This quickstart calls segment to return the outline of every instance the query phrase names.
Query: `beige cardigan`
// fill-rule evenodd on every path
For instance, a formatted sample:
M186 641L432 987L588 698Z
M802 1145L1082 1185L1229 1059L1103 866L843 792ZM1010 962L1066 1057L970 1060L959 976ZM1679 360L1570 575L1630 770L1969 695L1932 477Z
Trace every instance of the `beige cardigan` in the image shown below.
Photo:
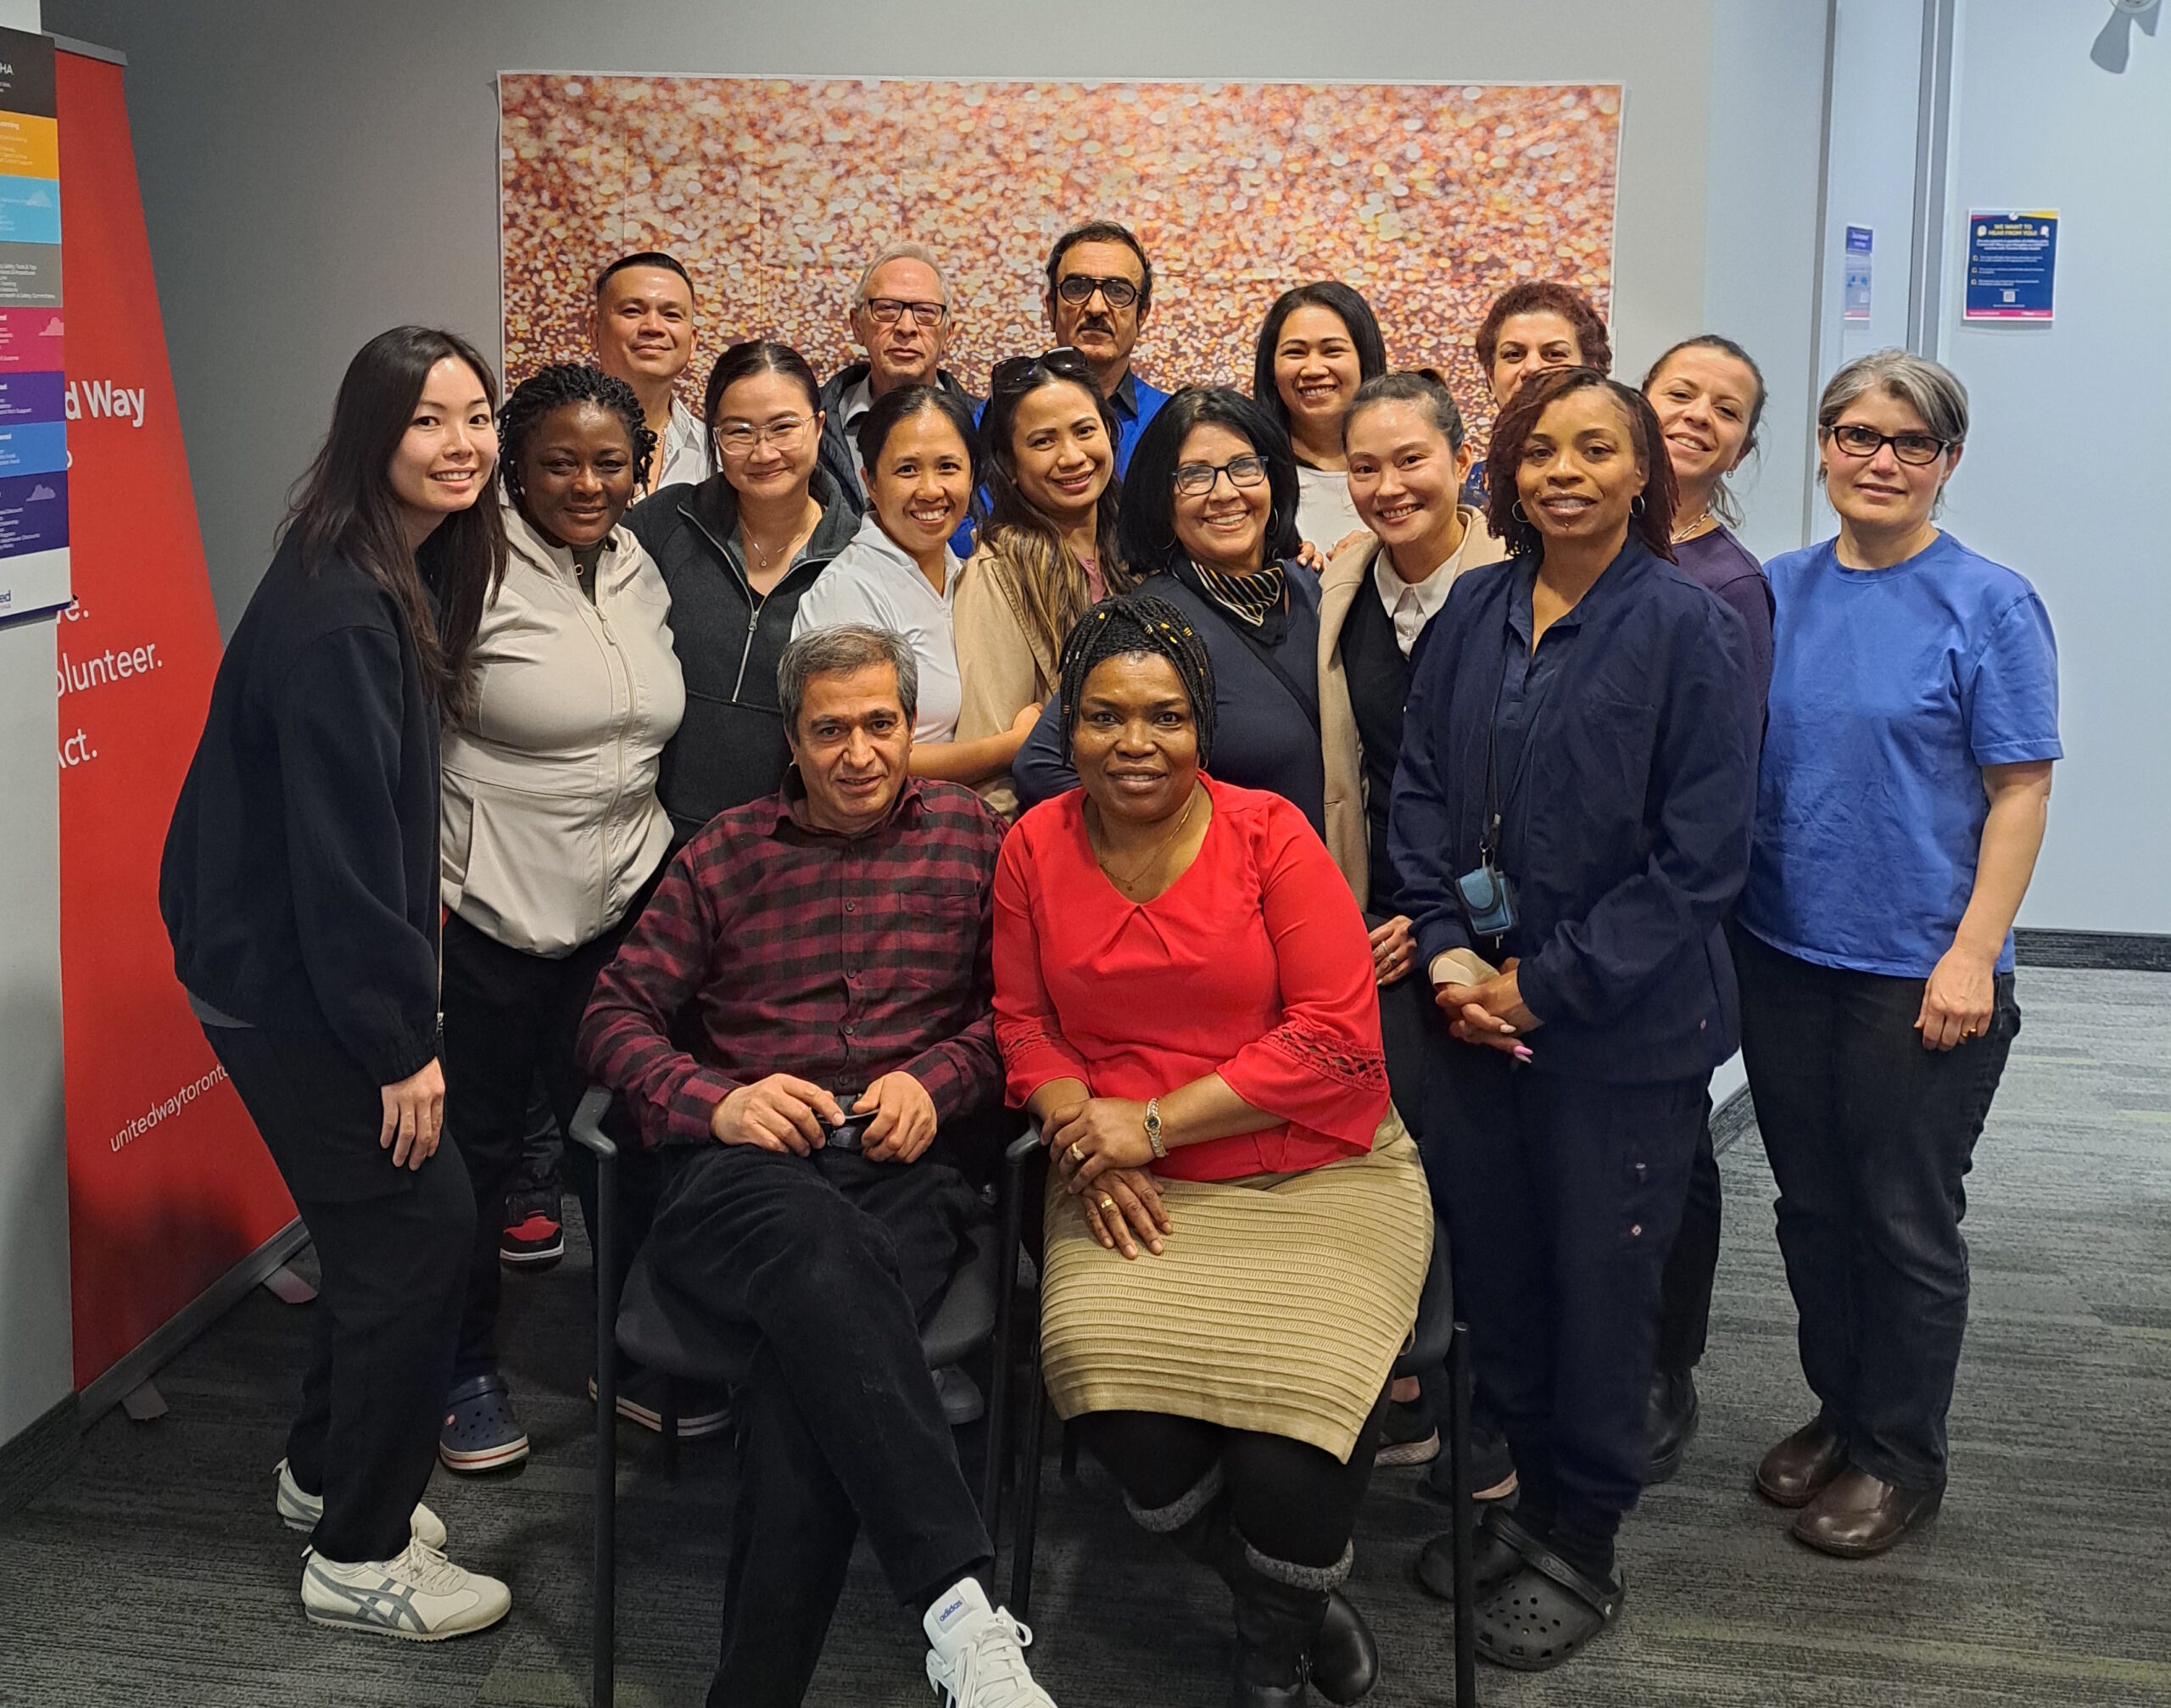
M1319 683L1325 790L1325 840L1331 853L1349 884L1361 909L1367 906L1369 890L1368 832L1359 741L1339 647L1342 628L1357 596L1374 596L1374 559L1382 549L1376 539L1355 543L1329 561L1320 583ZM1476 566L1500 561L1507 555L1504 544L1488 533L1482 513L1467 505L1459 507L1465 531L1457 554L1443 567L1451 578Z
M961 686L961 706L955 738L962 742L1006 733L1025 706L1044 701L1055 693L1059 674L1059 660L1028 627L1011 575L996 565L989 547L982 544L965 566L954 592L952 621ZM1007 818L1015 817L1019 804L1011 777L1007 773L979 786L988 806Z

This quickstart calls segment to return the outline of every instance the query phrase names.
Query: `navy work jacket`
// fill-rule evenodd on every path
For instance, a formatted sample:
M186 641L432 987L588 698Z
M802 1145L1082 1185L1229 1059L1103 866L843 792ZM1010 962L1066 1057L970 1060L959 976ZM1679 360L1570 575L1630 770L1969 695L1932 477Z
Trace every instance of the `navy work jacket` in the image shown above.
M1527 1035L1535 1069L1614 1082L1651 1082L1703 1075L1735 1050L1738 1027L1737 991L1720 923L1746 880L1761 720L1740 617L1633 537L1574 610L1549 628L1533 657L1528 646L1536 561L1525 556L1465 572L1419 645L1390 814L1389 844L1425 966L1444 950L1468 947L1495 964L1516 956L1521 999L1543 1024ZM1487 825L1487 745L1497 714L1501 723L1496 776L1503 829L1494 861L1513 883L1519 921L1504 938L1473 936L1453 883L1477 865Z

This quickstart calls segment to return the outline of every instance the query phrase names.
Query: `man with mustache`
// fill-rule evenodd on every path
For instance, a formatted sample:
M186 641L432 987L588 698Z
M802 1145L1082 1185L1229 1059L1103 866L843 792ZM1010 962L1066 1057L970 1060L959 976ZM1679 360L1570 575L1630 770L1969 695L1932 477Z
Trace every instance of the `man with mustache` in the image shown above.
M1141 242L1127 227L1111 220L1094 220L1070 229L1057 241L1046 262L1044 300L1057 345L1076 349L1085 359L1118 421L1116 460L1119 473L1127 469L1132 449L1142 431L1170 395L1141 379L1131 367L1131 353L1151 305L1152 271Z
M856 441L858 425L875 400L898 386L931 385L964 397L977 414L980 404L941 366L952 323L951 294L933 252L918 243L901 242L884 247L864 268L854 295L849 321L853 338L867 352L868 360L846 366L830 377L820 393L824 423L820 460L854 509L863 513L867 502Z
M690 278L682 263L666 253L651 251L627 255L613 262L598 276L589 332L599 368L629 383L641 401L647 427L657 436L643 489L651 494L675 483L699 483L715 472L706 432L695 412L676 396L676 383L690 362L695 337L695 304Z

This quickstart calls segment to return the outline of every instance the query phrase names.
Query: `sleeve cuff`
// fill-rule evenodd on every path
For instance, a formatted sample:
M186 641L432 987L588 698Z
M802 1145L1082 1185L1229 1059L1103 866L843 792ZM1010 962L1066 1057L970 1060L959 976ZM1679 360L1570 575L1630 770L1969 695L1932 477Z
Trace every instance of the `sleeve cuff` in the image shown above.
M669 1140L678 1142L698 1142L712 1137L712 1121L714 1109L739 1087L734 1082L707 1069L696 1066L673 1091L667 1106L666 1129Z
M1428 980L1436 989L1448 984L1477 985L1498 976L1498 969L1470 950L1459 948L1443 951L1433 957L1428 967Z

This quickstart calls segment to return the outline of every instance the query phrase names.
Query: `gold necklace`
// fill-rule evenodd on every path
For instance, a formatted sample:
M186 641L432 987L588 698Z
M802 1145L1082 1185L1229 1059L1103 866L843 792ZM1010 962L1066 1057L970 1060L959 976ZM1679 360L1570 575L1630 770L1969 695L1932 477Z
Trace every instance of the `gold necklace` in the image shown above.
M1127 879L1118 872L1097 846L1093 848L1095 858L1105 874L1126 891L1141 883L1155 867L1181 834L1201 793L1195 784L1192 795L1174 828L1156 844L1147 860L1135 874Z

